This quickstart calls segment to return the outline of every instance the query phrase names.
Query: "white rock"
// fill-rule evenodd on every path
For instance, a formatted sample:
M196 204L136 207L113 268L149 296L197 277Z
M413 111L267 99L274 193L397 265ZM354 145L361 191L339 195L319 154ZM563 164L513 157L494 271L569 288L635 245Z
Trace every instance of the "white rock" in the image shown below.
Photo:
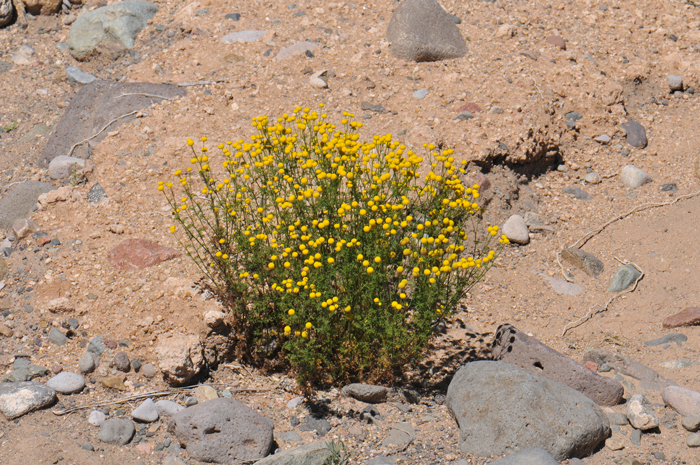
M203 349L198 336L179 333L175 333L170 338L167 334L159 335L156 350L159 360L159 366L164 376L170 383L177 384L182 384L186 382L196 375L204 366Z
M328 88L327 80L322 77L328 72L324 69L312 74L309 79L309 83L314 87L319 88Z
M90 413L88 420L88 423L94 426L98 427L102 425L106 419L106 415L102 412L97 410L95 410Z
M225 312L218 310L209 310L204 313L204 320L208 327L213 328L219 326L223 323L225 316Z
M143 402L137 408L133 410L131 415L133 419L138 421L150 423L158 420L159 416L158 411L155 404L150 397Z
M69 372L61 372L47 381L46 385L52 388L57 392L63 394L71 394L82 391L85 386L85 380L81 374Z
M34 221L26 219L17 219L13 224L13 231L16 239L21 239L28 236L39 229L39 227Z
M631 425L635 428L643 431L655 428L659 426L659 421L653 410L647 405L647 402L643 395L639 394L634 394L627 404L626 415Z
M509 239L509 241L516 244L525 245L530 242L529 231L524 219L521 215L512 215L505 223L500 231Z
M623 185L628 188L635 189L649 182L653 182L653 180L650 176L640 169L632 165L626 165L622 170L620 174L620 179Z
M47 307L48 310L53 313L65 312L74 311L76 307L71 303L69 299L65 297L59 297L48 302Z
M502 38L503 37L508 38L513 37L515 33L515 27L509 24L502 24L498 29L496 33L496 37L498 38Z
M26 45L22 45L17 52L13 55L11 59L15 64L22 65L29 65L33 63L35 59L31 58L35 55L34 49Z
M592 173L587 173L584 177L584 181L591 184L599 184L602 180L601 176L594 172L590 172Z

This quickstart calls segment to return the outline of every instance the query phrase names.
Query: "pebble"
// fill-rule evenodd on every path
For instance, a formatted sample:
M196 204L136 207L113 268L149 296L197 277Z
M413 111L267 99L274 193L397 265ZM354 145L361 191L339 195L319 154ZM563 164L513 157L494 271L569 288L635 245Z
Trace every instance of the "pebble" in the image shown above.
M641 276L641 272L631 265L623 265L616 273L613 277L607 291L615 293L620 292L626 289L630 286Z
M610 438L605 441L605 446L614 451L623 449L625 447L622 443L615 439Z
M666 183L661 186L661 191L664 192L669 192L674 193L678 191L678 186L674 183Z
M97 410L93 410L90 414L88 418L88 423L94 426L99 427L104 423L106 419L106 414L101 411Z
M566 187L563 189L563 193L573 196L575 199L580 200L587 201L592 199L593 197L584 190L580 188L576 187Z
M638 429L633 429L630 435L630 441L633 445L637 446L641 445L641 439L642 431Z
M101 335L92 339L88 345L87 350L92 353L98 356L98 357L102 355L108 348L101 344L105 337Z
M135 433L135 428L133 422L126 418L107 419L101 426L98 436L99 440L106 443L115 445L122 446L130 442Z
M606 134L601 134L603 135L596 136L594 139L595 141L600 143L604 145L607 145L611 140L610 136L609 136Z
M79 363L79 371L84 374L90 373L94 371L96 367L97 361L97 357L94 353L90 352L84 352L81 356Z
M561 251L562 258L576 267L582 270L592 277L598 277L604 270L604 264L596 257L594 255L576 248L566 248Z
M233 13L231 14L227 14L225 15L225 19L231 20L235 22L239 21L241 17L240 13Z
M130 371L131 365L128 355L124 352L118 352L114 358L114 365L117 370L121 371L126 373Z
M634 394L627 404L626 415L631 425L635 428L644 431L656 428L659 426L659 419L651 408L643 395L639 394Z
M700 434L694 433L687 436L686 443L689 447L700 447Z
M504 113L504 109L501 106L495 105L491 107L489 111L490 114L502 114Z
M628 188L635 189L649 182L653 182L653 180L650 176L640 169L632 165L626 165L622 170L620 174L620 179L623 185Z
M682 91L683 89L683 79L681 76L675 75L668 75L668 82L669 88L671 92L676 91Z
M645 345L650 347L674 342L680 347L682 343L687 341L687 336L681 333L670 333L672 334L667 334L660 338L652 340L645 342Z
M693 366L698 365L698 363L693 361L687 360L675 360L673 361L668 361L660 363L659 365L664 368L669 369L680 369L687 368ZM665 345L664 348L668 348L668 345Z
M700 325L700 307L689 307L674 315L667 317L663 322L663 328L673 328L683 326Z
M79 84L84 85L93 82L96 78L95 76L89 73L83 71L77 67L71 66L67 66L66 71L66 76L69 83L75 84Z
M11 58L12 62L19 65L28 65L32 64L35 60L33 58L35 52L33 48L27 45L23 45L19 47L19 49Z
M127 389L121 377L117 376L113 376L111 377L103 378L100 383L105 387L114 389L122 391L126 391Z
M152 378L156 376L157 372L157 370L154 365L150 364L151 363L147 363L141 366L141 373L147 378Z
M139 421L149 423L154 422L158 420L159 416L158 410L154 402L150 397L143 402L137 408L133 410L131 415L133 419Z
M83 376L77 373L67 372L61 372L47 381L46 385L52 388L62 394L71 394L79 392L85 387L85 380Z
M265 35L266 31L244 30L230 33L222 37L220 40L223 43L231 44L234 43L242 43L253 42L260 39Z
M561 50L566 50L567 48L565 40L560 36L555 35L551 35L546 38L546 42L557 47Z
M463 111L453 118L454 121L464 121L469 120L474 118L474 116L471 112L467 111Z
M591 173L587 173L584 177L584 181L591 184L598 184L602 181L602 177L598 174L594 172L589 172Z
M316 431L317 434L322 437L332 429L332 427L329 421L324 419L318 419L311 417L307 417L304 423L299 428L300 431Z
M290 409L295 409L303 403L305 399L303 396L298 396L288 401L287 406ZM345 396L345 388L343 388L343 391L341 391Z
M386 110L385 109L382 105L376 104L376 105L369 102L362 102L361 105L361 109L364 111L371 111L377 113L382 113Z
M68 341L68 338L60 331L56 327L52 327L48 335L49 340L54 344L61 346L65 345Z
M196 397L190 396L186 398L184 402L186 407L190 407L196 405L197 405L198 402Z
M566 114L565 115L565 119L566 125L569 130L572 130L576 128L577 121L581 120L583 117L583 115L576 111L573 111Z
M687 431L694 432L698 431L700 428L700 416L683 416L681 420L681 424Z
M94 451L94 447L91 443L87 442L82 444L81 449L88 451Z
M563 280L559 280L549 276L543 273L532 272L536 274L543 278L552 288L555 292L561 295L578 295L582 293L583 289L580 285Z
M185 407L176 402L168 400L158 400L155 404L157 411L160 415L165 415L171 417L178 412L186 408Z
M89 191L87 195L87 201L93 204L98 203L102 200L106 198L106 193L102 187L99 183L95 183Z
M625 414L616 412L611 412L606 414L611 424L616 425L622 426L626 426L630 424L629 423L627 416Z
M511 216L504 224L501 230L502 233L508 237L509 241L516 244L525 245L530 242L529 231L523 217L517 214Z
M645 148L647 144L647 140L645 128L642 125L635 121L631 120L621 126L623 130L625 130L627 134L626 137L627 142L632 146L636 148Z
M418 90L413 93L413 98L419 99L423 99L427 96L429 92L428 90L423 88Z
M210 386L203 385L198 387L194 390L194 394L196 398L198 403L201 403L218 398L218 395L216 390Z

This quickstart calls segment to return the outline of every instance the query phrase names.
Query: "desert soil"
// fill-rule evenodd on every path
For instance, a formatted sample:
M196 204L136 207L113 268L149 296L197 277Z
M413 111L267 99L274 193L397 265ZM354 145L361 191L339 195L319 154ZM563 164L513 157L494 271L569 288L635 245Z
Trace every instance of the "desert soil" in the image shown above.
M138 38L133 52L111 62L99 59L79 63L57 45L66 43L70 27L63 24L64 15L31 17L26 31L15 25L0 30L0 60L8 63L21 44L36 50L36 62L0 73L0 127L19 122L15 130L0 135L0 196L17 182L31 179L66 185L49 179L37 158L78 87L66 81L65 66L78 66L102 79L165 83L211 81L208 85L188 86L187 97L154 105L142 118L123 126L92 149L93 172L86 184L75 187L82 200L57 203L31 216L61 246L36 250L34 243L6 258L11 271L0 294L13 337L0 337L0 365L9 372L15 353L30 353L35 364L75 371L86 340L101 334L111 341L129 340L129 357L156 364L154 345L157 335L175 331L197 334L205 330L202 313L219 305L195 286L201 275L185 255L144 270L124 272L111 267L106 252L126 238L145 237L176 249L166 203L156 186L188 162L185 138L207 135L211 142L245 138L253 133L250 118L260 115L279 116L298 105L314 107L324 101L332 118L347 110L364 123L363 136L389 133L413 148L432 142L455 148L458 158L477 161L470 170L483 170L490 182L485 223L502 224L511 214L537 213L545 227L531 231L530 245L508 247L483 283L476 286L448 329L448 335L431 355L433 370L423 372L422 401L405 414L391 403L376 406L384 418L379 426L359 421L363 404L339 397L337 390L317 393L315 401L290 410L285 404L298 395L287 376L260 374L250 367L222 366L206 380L233 389L253 388L261 391L233 394L274 421L276 434L294 429L289 420L324 411L334 427L324 438L342 438L355 454L350 463L365 463L374 455L400 456L401 463L484 463L458 451L458 429L444 405L444 391L433 386L447 375L439 357L452 352L464 357L471 347L456 319L488 340L500 324L510 323L579 362L588 350L600 348L622 352L691 390L700 390L698 366L669 370L659 364L676 360L700 361L700 328L680 328L689 340L681 345L647 347L644 342L678 330L663 330L661 320L687 307L700 306L699 196L634 214L605 228L582 247L602 260L606 271L596 280L565 263L563 268L584 291L574 296L556 294L546 278L564 279L556 253L614 217L643 204L668 202L700 189L696 168L700 143L700 94L669 95L667 75L682 75L685 85L700 89L700 10L690 2L675 0L504 1L442 2L444 9L457 16L469 49L465 58L432 63L405 62L393 58L384 33L397 1L295 2L206 0L181 2L155 0L161 10ZM131 444L120 448L101 444L84 411L57 417L50 409L0 423L0 463L133 464L162 462L165 452L144 453ZM626 456L647 463L698 463L697 452L687 447L680 420L663 407L659 392L647 393L663 421L659 432L643 435L640 447L629 443L629 426L615 434L624 449L603 448L584 461L592 465L618 463ZM609 301L608 285L621 261L633 262L645 273L637 288L564 336L563 328ZM66 296L76 305L79 333L61 348L47 342L47 329L61 324L62 317L43 311L48 300ZM416 440L398 449L381 445L391 423L409 421L416 429ZM100 386L96 373L89 393L60 398L63 406L118 398L124 394ZM630 163L645 171L655 180L633 191L622 186L618 173ZM649 143L643 150L629 146L620 127L630 118L645 126ZM311 57L299 54L278 62L274 57L281 48L305 39L320 44ZM244 44L221 44L218 39L231 31L268 30L264 39ZM150 380L132 371L127 377L133 393L167 387L158 377ZM161 446L170 437L161 423L145 427L141 441ZM309 85L309 71L332 70L328 90ZM85 194L96 181L104 187L109 202L89 205ZM525 153L540 142L551 148L550 158L530 163ZM576 130L567 130L563 116L574 110L584 115ZM561 190L574 185L586 190L593 199L579 201ZM476 117L467 121L452 120L468 102ZM567 51L545 42L551 34L567 40ZM581 178L590 171L603 177L599 184L586 184ZM363 101L384 106L384 113L362 111ZM24 137L41 124L50 128L40 136ZM305 443L319 438L312 432L299 432ZM604 133L613 139L604 146L593 139ZM228 13L241 13L238 23L223 17ZM419 88L429 92L422 100L412 96ZM661 185L674 183L678 191L661 191ZM93 452L80 449L88 441L97 449ZM278 440L283 449L295 445Z

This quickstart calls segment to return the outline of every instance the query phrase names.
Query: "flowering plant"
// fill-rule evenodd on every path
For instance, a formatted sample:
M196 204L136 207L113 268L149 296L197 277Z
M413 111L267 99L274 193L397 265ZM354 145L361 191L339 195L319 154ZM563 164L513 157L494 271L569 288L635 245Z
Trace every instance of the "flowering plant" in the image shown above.
M272 121L265 116L252 119L257 132L249 141L218 143L222 162L216 169L203 136L201 148L188 138L193 154L190 168L175 171L176 181L158 183L172 207L175 224L171 228L186 251L204 273L232 313L234 335L240 358L259 364L271 359L288 361L301 382L330 383L356 380L385 381L424 353L439 321L447 316L473 285L483 278L507 238L498 234L498 226L488 227L488 234L479 235L479 185L465 186L461 179L467 162L456 163L452 150L437 151L434 145L424 145L425 155L417 155L385 134L361 143L358 132L363 123L349 120L354 116L344 112L340 128L330 122L327 114L298 108Z

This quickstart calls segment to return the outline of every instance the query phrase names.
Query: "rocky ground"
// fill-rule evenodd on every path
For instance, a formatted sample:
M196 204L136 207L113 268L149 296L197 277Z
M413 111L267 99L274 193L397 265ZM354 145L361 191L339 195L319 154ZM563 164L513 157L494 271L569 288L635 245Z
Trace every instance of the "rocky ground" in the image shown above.
M460 364L485 348L501 324L508 323L580 363L592 349L622 353L682 387L700 391L700 330L695 326L664 329L664 318L700 304L700 269L697 242L700 206L699 124L700 12L693 3L678 0L555 2L441 2L446 11L455 16L466 45L464 57L421 63L394 57L386 31L397 1L325 3L206 0L183 2L155 1L159 9L143 24L132 49L110 41L84 62L74 59L68 37L77 17L107 3L94 1L53 15L29 16L26 30L14 23L0 30L0 219L5 256L0 262L0 365L10 374L44 383L59 373L86 373L78 380L64 375L62 391L55 405L0 423L0 463L197 463L168 430L167 413L137 421L133 440L121 446L119 438L100 438L100 410L110 419L131 415L143 398L64 413L65 409L167 389L153 400L174 400L183 405L217 396L236 398L273 421L275 443L283 449L324 439L341 438L353 453L350 463L486 463L491 460L459 452L459 429L446 406L446 386ZM472 161L470 175L485 187L486 223L502 225L511 217L526 244L510 246L451 322L419 374L417 397L403 395L372 405L331 390L303 400L287 375L266 375L231 361L198 380L216 389L170 391L166 376L191 340L204 341L204 357L185 354L194 365L210 363L220 341L220 305L200 286L198 269L181 254L170 260L170 250L156 250L146 268L129 257L129 250L153 244L132 242L113 252L123 241L143 239L180 251L169 229L169 209L156 184L187 163L186 138L204 135L217 142L252 135L251 117L262 115L279 116L298 105L317 106L322 101L333 118L348 110L364 123L363 135L390 133L413 148L428 142L455 148L458 158ZM695 439L681 423L683 417L661 399L661 385L611 363L606 373L599 358L593 368L623 384L625 397L644 393L660 425L641 434L618 415L626 412L626 404L605 408L612 421L612 436L583 462L593 465L613 463L698 463ZM90 75L106 81L179 85L122 92L123 103L93 107L71 104ZM635 290L610 301L609 285L622 263L632 263L644 273ZM50 177L46 160L69 154L90 160L84 176ZM604 270L595 278L558 256L558 250L574 245L600 259ZM26 238L16 238L11 226L23 209L31 220ZM634 213L599 230L608 221L649 203L670 204ZM634 188L635 174L627 165L641 169L651 180ZM134 106L140 108L73 149ZM288 56L303 40L317 45ZM69 105L84 112L67 121ZM88 367L95 353L102 352L94 372ZM35 212L30 211L39 194L46 193Z

